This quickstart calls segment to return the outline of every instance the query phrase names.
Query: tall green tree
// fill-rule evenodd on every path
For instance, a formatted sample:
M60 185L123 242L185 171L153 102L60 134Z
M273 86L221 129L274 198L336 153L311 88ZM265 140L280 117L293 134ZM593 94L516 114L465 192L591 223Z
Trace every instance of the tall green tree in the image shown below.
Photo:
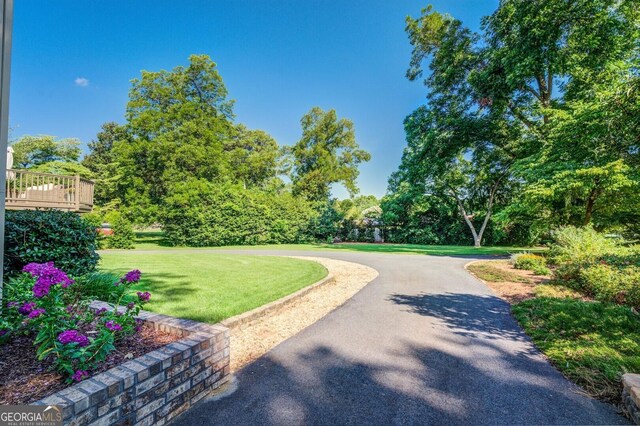
M610 215L605 207L607 200L625 197L636 189L633 159L637 138L632 138L636 97L630 88L625 95L618 89L633 86L637 73L639 13L636 3L630 0L504 0L493 14L483 19L481 33L474 33L450 16L440 14L428 6L418 18L407 18L407 32L413 48L408 78L414 80L429 72L424 81L428 89L428 100L421 124L407 129L408 146L400 173L393 178L414 186L425 180L436 186L450 186L454 182L466 191L451 190L460 194L485 194L487 208L491 206L491 191L477 191L479 187L494 188L492 182L499 183L500 210L497 216L504 229L513 229L514 224L588 223L593 220L611 226L629 215ZM606 131L614 123L621 131ZM468 215L458 201L462 215L466 221ZM609 144L614 148L604 154L603 148ZM420 155L421 146L431 147ZM607 99L617 102L617 111Z
M112 201L118 197L118 187L121 180L121 176L116 157L113 148L118 142L122 143L126 143L128 136L126 127L113 122L107 122L102 125L101 130L97 135L95 140L88 143L89 152L82 161L82 165L86 167L93 172L96 184L94 190L95 204L102 206Z
M301 118L302 132L302 138L288 150L292 167L293 195L302 196L311 201L327 201L330 195L331 185L335 183L340 183L344 185L351 195L357 194L358 189L356 180L359 174L358 166L363 162L369 161L371 157L368 152L360 148L356 141L353 123L349 120L344 118L339 119L335 110L325 111L318 107L314 107Z
M214 62L207 55L192 55L189 59L189 65L176 67L171 71L162 70L157 72L143 71L141 78L133 80L126 112L126 125L127 137L116 142L113 149L120 171L121 189L119 196L126 205L135 206L138 214L150 218L155 215L164 198L170 194L172 186L188 178L203 179L209 181L224 180L228 176L229 164L224 155L226 141L230 139L235 130L233 124L233 101L229 100L227 90Z
M240 123L232 133L230 138L225 140L224 146L225 154L229 163L229 169L233 181L240 183L246 188L253 187L265 187L279 175L278 161L280 156L280 150L276 141L266 132L259 130L250 130Z
M41 135L39 136L23 136L11 144L14 150L14 168L30 168L52 162L77 162L81 152L79 139L71 138L57 139L55 136Z

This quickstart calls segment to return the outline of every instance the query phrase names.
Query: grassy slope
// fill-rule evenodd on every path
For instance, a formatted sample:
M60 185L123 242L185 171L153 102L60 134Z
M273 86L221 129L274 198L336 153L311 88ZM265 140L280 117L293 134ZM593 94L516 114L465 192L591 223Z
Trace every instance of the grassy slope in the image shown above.
M120 274L132 269L140 269L143 273L143 278L138 287L152 292L152 302L145 308L159 313L213 323L260 306L294 292L323 278L328 273L324 267L314 262L295 259L264 256L246 256L211 253L162 253L148 254L131 252L103 252L100 266L101 270Z
M619 400L621 391L620 376L626 372L640 373L640 318L627 307L597 302L586 302L578 299L540 297L512 306L514 315L534 342L564 374L586 390L590 394L607 401L615 402Z
M502 246L475 248L470 246L426 245L402 244L375 244L353 243L342 243L340 244L291 244L277 245L210 247L201 249L238 249L279 250L299 250L312 251L323 250L371 252L376 253L409 254L454 256L475 255L503 255L517 252L530 251L542 251L538 248L514 247L506 247ZM167 242L160 231L146 231L137 233L136 249L146 250L185 249L181 247L172 247Z

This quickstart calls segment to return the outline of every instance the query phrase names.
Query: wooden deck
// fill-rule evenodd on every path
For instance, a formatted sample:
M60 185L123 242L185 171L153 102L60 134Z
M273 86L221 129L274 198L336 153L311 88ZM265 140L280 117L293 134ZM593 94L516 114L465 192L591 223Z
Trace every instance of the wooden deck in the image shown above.
M6 210L53 209L84 213L92 211L94 195L94 182L82 178L78 175L70 176L32 172L27 170L7 169L6 196Z

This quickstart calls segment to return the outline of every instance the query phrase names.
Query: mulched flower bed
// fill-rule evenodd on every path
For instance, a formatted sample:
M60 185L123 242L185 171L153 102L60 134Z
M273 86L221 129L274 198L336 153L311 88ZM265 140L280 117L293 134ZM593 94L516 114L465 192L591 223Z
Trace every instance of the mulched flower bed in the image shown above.
M27 404L38 400L70 386L59 373L50 370L51 362L46 360L41 362L36 359L35 348L33 344L33 336L20 336L7 343L0 345L0 405L14 405ZM158 331L147 325L143 325L138 333L123 338L116 343L116 348L99 367L92 374L98 374L127 361L136 358L180 339L181 338L175 335Z

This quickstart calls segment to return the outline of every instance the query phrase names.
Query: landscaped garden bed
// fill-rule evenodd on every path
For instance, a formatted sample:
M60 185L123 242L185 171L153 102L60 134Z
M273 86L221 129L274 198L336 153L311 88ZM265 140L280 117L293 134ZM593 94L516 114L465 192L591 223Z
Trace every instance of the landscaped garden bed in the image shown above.
M38 361L32 336L18 336L0 347L0 405L25 405L46 397L69 386L63 375L51 370L53 363L49 360ZM141 325L139 331L132 335L124 337L116 343L115 350L95 369L94 374L98 374L111 368L169 344L179 339L176 335L160 331L149 325Z
M591 396L617 405L632 418L636 406L630 407L629 391L623 396L623 375L627 373L640 373L640 317L637 310L637 293L640 289L637 280L637 249L617 246L612 242L603 240L591 230L566 229L558 235L558 242L551 250L552 267L545 276L546 261L529 255L523 260L521 255L507 260L473 262L466 267L481 279L501 297L511 303L513 314L536 345L563 374L580 386Z
M230 370L229 332L224 326L200 323L141 311L138 316L142 323L160 332L175 336L178 340L119 365L38 401L34 404L62 406L65 423L83 425L98 421L102 424L162 424L180 414L228 382ZM98 302L91 305L95 309L110 308L106 303Z
M74 280L52 262L28 264L8 280L0 324L0 352L4 365L1 373L0 404L32 404L55 405L62 407L65 422L84 425L98 420L102 424L157 424L170 420L226 382L229 376L229 334L225 327L174 318L142 311L141 306L150 300L150 293L138 291L133 294L132 287L140 280L141 272L133 269L118 279L106 282L110 302L91 302L82 279ZM94 282L95 287L105 286L105 280Z

